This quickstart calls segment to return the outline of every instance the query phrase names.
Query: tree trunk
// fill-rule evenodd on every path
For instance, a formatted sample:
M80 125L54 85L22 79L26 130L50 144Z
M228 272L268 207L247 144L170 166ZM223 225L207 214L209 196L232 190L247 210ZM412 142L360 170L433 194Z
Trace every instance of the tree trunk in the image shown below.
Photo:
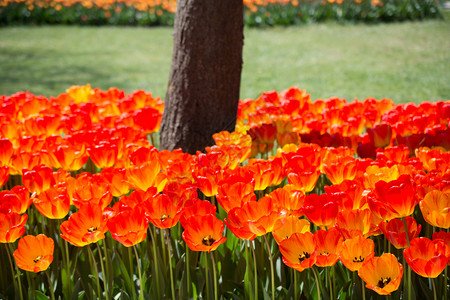
M180 0L177 4L174 31L174 41L172 62L160 133L160 148L170 150L181 148L184 152L193 154L197 151L214 144L212 134L225 130L234 131L236 121L242 65L243 31L243 0Z

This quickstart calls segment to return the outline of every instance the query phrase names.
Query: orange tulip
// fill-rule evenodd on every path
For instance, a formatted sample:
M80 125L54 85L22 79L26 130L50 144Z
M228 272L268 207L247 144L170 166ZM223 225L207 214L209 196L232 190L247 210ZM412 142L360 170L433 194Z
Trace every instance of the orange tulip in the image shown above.
M109 190L110 186L104 181L103 177L99 174L81 173L83 174L78 175L77 179L73 182L72 199L73 204L78 208L85 204L89 203L93 204L98 205L103 209L111 203L112 199L112 195Z
M208 252L216 250L218 247L220 245L226 241L226 237L223 236L224 226L223 222L215 217L214 215L209 214L204 216L192 216L187 219L185 226L185 230L182 235L183 239L192 251L208 251Z
M338 230L333 230L327 231L323 230L319 230L314 233L314 239L316 243L316 250L317 254L316 265L320 267L324 267L333 266L339 259L338 255L342 246L343 242L343 237Z
M350 239L345 240L341 249L339 253L339 257L342 263L351 271L356 271L360 269L364 261L374 256L374 244L373 240L365 238L361 236L357 236L357 237Z
M388 221L395 218L403 218L412 214L417 203L416 194L415 196L416 190L409 175L401 175L397 180L393 180L389 182L380 181L375 184L375 193L369 197L369 207L374 214L380 218Z
M54 244L54 240L42 234L35 236L29 235L25 236L19 240L18 247L13 253L17 266L21 269L28 271L38 273L36 272L44 271L47 269L53 260Z
M286 216L284 212L281 211L274 206L273 201L270 197L264 197L257 201L252 201L245 203L241 208L237 207L231 210L229 214L233 214L239 219L240 223L244 224L248 224L248 230L257 236L261 236L273 231L282 226L283 223ZM228 215L230 221L230 215L229 216Z
M122 168L104 168L106 169L102 169L101 174L105 180L110 186L110 190L113 197L119 197L128 193L130 189L130 185L129 184L126 180L127 179L126 174L126 169Z
M325 191L333 201L339 205L339 210L346 210L363 209L368 208L367 199L365 195L365 190L364 186L361 181L353 180L344 180L341 184L329 186L324 187Z
M388 223L384 222L379 223L379 227L387 239L394 247L398 249L402 249L407 248L407 240L403 220L399 219L391 219ZM406 221L409 240L412 240L418 236L421 230L422 226L417 224L414 218L410 217L406 217L405 220Z
M295 215L299 217L303 215L302 211L302 207L304 203L305 196L302 191L295 190L295 187L292 185L286 185L283 187L275 190L269 194L267 196L273 199L273 204L281 210L285 211L287 215L291 215L291 214Z
M364 178L364 184L366 188L374 189L376 183L382 180L386 182L390 182L390 181L398 179L400 175L397 164L392 166L393 167L380 167L376 165L370 165L365 169Z
M27 221L28 217L26 214L20 216L18 213L10 211L0 211L0 243L12 243L14 242L25 233L25 225Z
M447 170L450 163L450 152L443 152L438 149L434 149L432 150L426 147L421 147L415 150L415 154L420 160L423 164L425 170L429 171L436 170L439 172L443 173Z
M299 219L296 215L291 215L286 217L283 225L275 230L272 231L272 234L278 245L284 240L288 238L295 233L301 233L310 232L310 226L311 226L309 221L305 219Z
M68 213L70 208L70 198L67 189L66 185L60 184L47 190L40 193L38 197L33 199L33 203L41 214L48 218L53 219L61 219L65 217Z
M164 194L157 194L144 202L143 206L145 210L145 213L148 219L152 224L161 229L170 228L176 225L181 217L183 206L173 202L172 198Z
M384 149L380 148L376 150L376 155L377 161L379 160L395 162L399 163L406 162L409 157L409 151L408 147L404 146L394 146L392 147L387 147Z
M406 261L413 271L421 276L431 278L435 278L440 275L447 265L447 253L449 253L449 247L443 240L439 239L432 241L430 239L423 237L413 239L410 243L410 247L404 250L403 253Z
M254 178L251 176L251 172L248 172L246 177L245 174L233 174L228 176L224 176L224 179L221 180L218 185L218 192L217 199L223 209L227 212L236 207L241 207L245 203L252 201L256 201L256 196L254 192L255 182Z
M263 191L269 186L275 185L282 180L281 175L281 161L275 160L250 159L247 166L243 167L244 170L248 170L253 173L253 177L255 180L255 190L259 191L259 190Z
M0 160L0 188L2 187L8 182L9 178L9 167L7 166L1 166L2 164Z
M197 185L200 190L205 196L210 197L217 195L218 191L218 182L222 179L223 175L221 169L217 167L215 168L199 167L194 168L194 177L196 181Z
M104 215L100 206L93 204L86 204L80 207L78 212L72 214L67 221L63 222L60 227L62 237L73 245L80 247L93 243L105 238L105 234L108 229L106 225L107 219L105 215Z
M152 186L157 187L159 192L162 191L167 181L163 173L160 172L161 166L158 160L152 160L145 163L139 166L130 167L127 171L127 176L130 184L135 188L145 191Z
M116 214L108 219L107 226L111 234L112 238L118 241L126 247L130 247L141 242L146 238L147 234L147 230L149 223L143 211L138 207L136 207L133 209L121 211Z
M403 275L403 266L398 262L396 257L389 253L385 253L380 257L372 257L367 259L357 273L366 283L366 287L373 290L381 295L389 295L398 289Z
M212 215L216 216L216 206L212 205L211 202L205 200L205 201L195 198L186 201L180 218L180 223L184 229L187 225L187 220L191 217L196 215L199 216Z
M446 255L448 260L447 265L450 265L450 232L440 231L438 232L433 233L432 238L433 241L439 239L444 241L447 245L449 250Z
M119 149L117 145L109 141L102 141L97 144L89 148L88 151L90 157L96 167L101 169L111 167L116 163L118 156Z
M344 210L339 212L336 219L336 227L341 233L345 239L353 238L357 236L361 236L368 237L371 230L371 211L368 209L360 210L359 208L354 210Z
M33 201L27 188L23 186L14 186L10 191L6 190L0 192L0 208L3 208L7 210L21 214L25 213Z
M323 162L323 170L325 174L332 183L333 184L339 184L346 180L352 180L355 178L357 169L357 161L354 157L343 156L345 157L329 158Z
M251 241L255 239L256 235L256 234L251 231L249 227L250 223L245 220L245 218L242 218L241 212L239 208L234 208L228 212L228 216L226 217L224 221L228 229L232 231L234 235L240 239L246 239Z
M53 169L44 165L34 167L32 170L23 169L23 175L22 179L23 181L23 185L32 193L36 192L38 194L41 192L46 190L55 185L55 181L53 175Z
M71 145L59 145L54 153L55 156L62 168L68 171L76 171L82 168L87 161L89 157L88 158L87 152L84 145L79 146Z
M443 228L450 228L450 192L442 192L437 190L433 190L435 191L428 192L423 200L419 202L419 205L425 220L426 221L433 226Z
M0 138L0 160L4 165L8 166L11 162L14 152L14 147L12 143L9 139L5 138Z
M301 272L306 269L311 267L315 264L317 256L316 247L316 243L313 234L309 232L303 233L295 233L287 239L283 240L279 246L280 251L283 257L282 258L283 262L288 266L296 270Z
M335 220L337 216L338 212L338 205L329 198L327 194L323 194L319 195L315 194L311 194L305 197L305 201L303 206L303 210L308 220L315 224L317 226L330 226L335 224Z

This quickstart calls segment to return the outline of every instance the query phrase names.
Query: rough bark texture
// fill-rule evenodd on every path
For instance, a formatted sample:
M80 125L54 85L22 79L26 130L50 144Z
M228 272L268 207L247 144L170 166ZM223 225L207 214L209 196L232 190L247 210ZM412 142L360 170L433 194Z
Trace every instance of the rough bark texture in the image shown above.
M239 96L239 92L242 64L243 32L243 0L180 0L177 4L177 10L175 19L173 56L160 133L160 148L170 150L181 148L185 152L193 154L198 150L202 151L206 147L214 144L212 134L225 130L233 131L235 126Z

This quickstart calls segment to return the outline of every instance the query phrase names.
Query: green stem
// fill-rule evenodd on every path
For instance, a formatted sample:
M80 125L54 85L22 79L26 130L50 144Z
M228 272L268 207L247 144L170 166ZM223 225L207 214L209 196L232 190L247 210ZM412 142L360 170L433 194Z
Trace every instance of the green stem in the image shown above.
M266 235L264 235L264 239L269 253L270 266L271 270L271 290L272 288L271 294L272 300L276 299L275 298L275 290L274 275L274 271L272 253L271 248L267 240Z
M432 299L437 300L436 286L434 281L436 280L434 278L430 278L432 284L433 294L434 298Z
M334 299L333 295L332 282L330 271L330 268L327 268L327 274L329 286L330 292L330 299L332 300Z
M50 292L51 300L55 300L55 296L54 294L53 287L50 276L49 277L48 270L46 270L45 273L48 280L49 290Z
M20 271L17 265L16 266L17 278L19 291L20 299L24 299L23 296L22 286L20 277L21 275ZM13 256L14 251L13 251L11 242L10 244L9 242L8 246L10 251L10 255L8 255L10 258L11 260L11 256Z
M101 292L99 280L99 276L97 264L91 248L90 245L87 245L88 250L92 259L94 268L96 274L97 292L97 298L101 299Z
M410 265L406 265L407 269L407 273L408 277L407 281L408 299L412 299L412 292L411 287L412 289L411 278L411 270L409 266ZM406 237L407 241L407 248L411 247L410 246L410 240L408 232L408 230L405 217L402 218L403 221L405 232Z
M294 299L299 299L298 290L298 277L297 270L293 269L292 268L294 280Z
M258 300L258 284L257 268L256 255L254 246L252 241L249 241L249 242L251 246L253 257L254 275L254 281L255 287L254 285L255 296L255 300Z
M185 261L186 263L186 270L187 288L187 297L190 298L190 288L191 284L190 275L190 269L189 252L189 248L186 243Z
M102 254L101 255L101 250L98 244L99 243L96 243L98 251L101 268L102 273L103 277L103 283L104 287L105 295L106 300L109 300L109 290L107 286L107 282L106 277L107 279L107 273L106 275L105 271Z
M321 285L318 278L317 272L314 266L312 266L311 269L314 275L316 283L317 290L318 296L318 300L321 300L321 287L320 287Z
M448 265L445 269L444 274L444 299L448 299L447 283L448 279L447 274L448 276Z
M153 256L155 267L155 272L157 291L158 299L161 299L161 294L160 290L159 277L158 263L157 254L156 244L155 235L154 236L153 231L150 227L149 229L150 235L151 235L153 252Z
M16 275L12 261L11 255L12 257L12 252L10 248L10 244L5 244L5 246L7 250L7 254L9 261L11 269L11 272L13 280L14 290L16 291L18 288L16 280L14 279ZM23 299L23 296L20 298ZM19 282L19 277L18 280ZM18 273L17 275L19 275Z
M211 251L210 254L212 263L213 271L213 275L214 283L213 281L214 287L214 299L217 300L218 300L218 296L217 279L216 268L215 264L214 255Z
M168 248L169 266L170 276L171 286L172 300L175 300L175 294L174 283L172 265L172 252L170 238L170 229L167 229L167 240Z
M208 253L204 252L205 262L205 274L206 288L206 292L205 299L210 299L209 284L209 276L208 265L207 254Z
M361 277L362 285L362 292L363 300L366 300L365 289L365 283L363 279Z
M109 281L114 276L110 276L110 266L109 257L107 249L108 249L107 246L106 237L103 241L103 247L105 260L106 270L106 275L104 275L104 279L108 278L108 282L107 280L108 286L112 286L111 285ZM107 297L109 297L110 292L108 288Z
M332 271L332 284L333 294L335 297L336 300L338 298L336 290L336 286L335 273L335 267L334 265L331 267Z
M139 256L135 245L133 245L133 249L135 254L136 262L137 262L138 272L140 288L139 296L139 300L143 300L144 298L143 290L144 290L142 278L141 268L140 263Z

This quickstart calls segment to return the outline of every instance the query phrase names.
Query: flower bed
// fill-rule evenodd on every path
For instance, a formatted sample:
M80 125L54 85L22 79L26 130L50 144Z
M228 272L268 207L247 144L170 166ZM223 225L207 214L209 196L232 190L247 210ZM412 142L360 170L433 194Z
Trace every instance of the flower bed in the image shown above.
M447 266L450 262L449 164L450 156L450 102L395 104L389 99L348 102L338 98L311 100L309 94L297 88L263 93L259 98L240 100L236 131L214 134L216 145L194 155L173 151L158 151L156 143L164 102L141 90L128 95L115 88L105 91L87 86L72 86L64 94L48 98L25 92L1 97L0 154L0 257L5 266L0 277L1 297L33 299L43 296L86 299L127 297L132 298L253 298L261 297L307 299L363 297L392 294L396 297L424 299L437 295L446 300L448 281Z
M250 26L271 25L286 25L325 21L327 20L367 22L382 22L426 19L440 17L438 2L433 0L413 0L409 1L399 0L299 0L244 0L244 15L245 23ZM103 0L1 0L0 4L0 24L6 25L13 24L67 24L110 25L173 25L176 8L176 0L123 0L119 1Z

